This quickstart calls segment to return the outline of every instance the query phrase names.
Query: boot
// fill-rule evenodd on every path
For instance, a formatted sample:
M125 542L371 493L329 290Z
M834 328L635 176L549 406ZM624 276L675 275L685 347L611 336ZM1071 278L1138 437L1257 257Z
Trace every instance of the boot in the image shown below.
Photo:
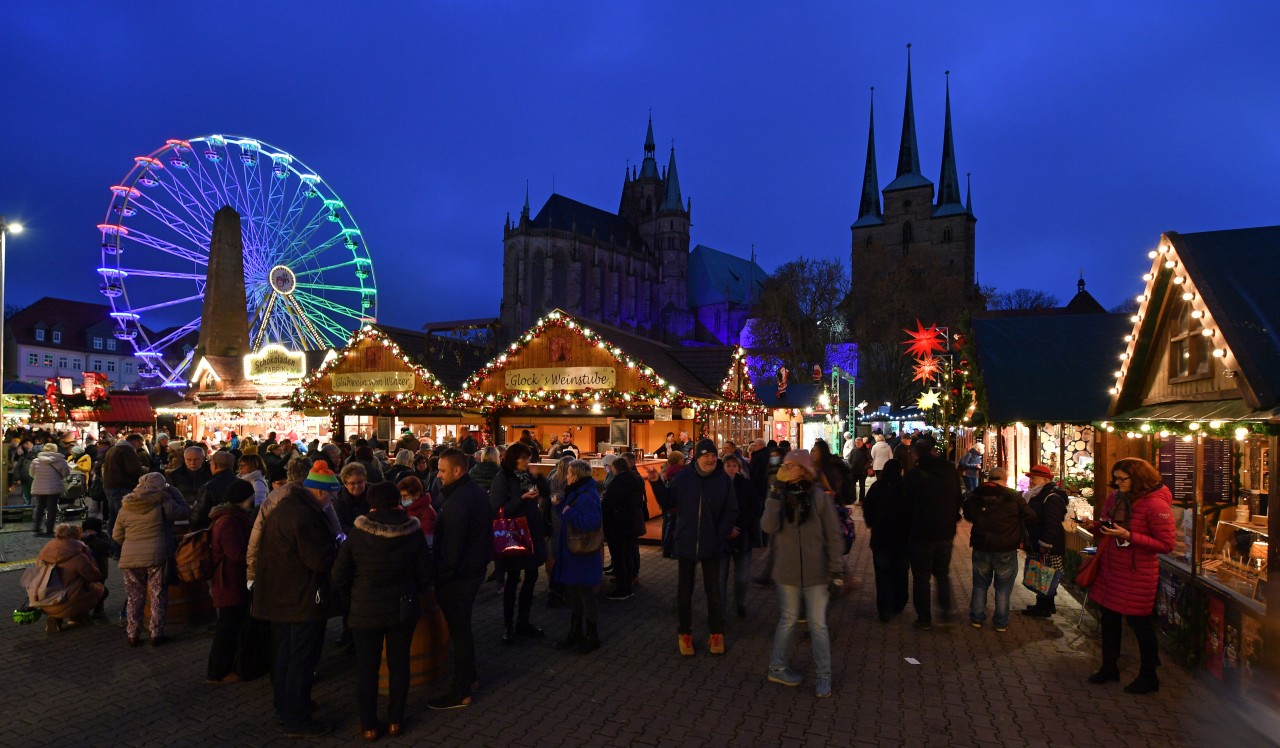
M600 648L600 641L598 637L597 626L597 621L586 621L586 634L576 646L573 651L577 654L583 655L588 654Z
M47 634L54 634L59 633L62 629L62 621L60 618L52 617L48 617L46 621L45 632Z
M1120 675L1116 661L1112 660L1104 660L1100 670L1089 676L1087 680L1092 684L1104 684L1108 682L1119 680Z
M1154 669L1148 670L1140 670L1139 675L1134 681L1124 688L1124 692L1132 694L1144 694L1157 692L1159 689L1159 682Z
M574 648L584 640L583 633L583 618L577 615L571 616L571 624L570 629L565 638L560 641L555 645L558 650L568 650Z

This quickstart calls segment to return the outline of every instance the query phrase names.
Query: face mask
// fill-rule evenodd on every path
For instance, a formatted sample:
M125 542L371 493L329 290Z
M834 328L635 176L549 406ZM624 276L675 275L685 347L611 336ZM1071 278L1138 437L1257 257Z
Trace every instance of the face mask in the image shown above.
M412 499L403 499L402 497L401 503L403 507L407 507L412 504L414 500Z
M770 456L769 461L770 465L778 465L781 463L782 459L780 456Z

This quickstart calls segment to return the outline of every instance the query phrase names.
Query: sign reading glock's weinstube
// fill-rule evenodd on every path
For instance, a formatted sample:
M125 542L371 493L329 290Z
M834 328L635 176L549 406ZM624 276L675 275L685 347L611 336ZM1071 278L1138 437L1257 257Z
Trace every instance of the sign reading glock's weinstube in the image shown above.
M414 384L414 376L411 372L388 371L376 372L334 373L330 375L332 389L336 392L356 392L387 393L408 392L413 390Z
M611 389L616 386L616 369L611 367L567 367L565 368L530 368L506 370L504 374L504 385L507 390L562 390Z

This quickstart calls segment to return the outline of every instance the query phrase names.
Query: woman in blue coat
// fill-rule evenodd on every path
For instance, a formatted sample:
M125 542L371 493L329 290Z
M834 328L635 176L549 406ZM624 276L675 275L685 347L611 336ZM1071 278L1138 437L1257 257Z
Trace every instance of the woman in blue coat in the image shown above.
M601 499L588 462L575 459L569 466L569 475L564 497L553 509L560 517L555 553L551 569L553 581L563 585L572 608L571 627L567 636L556 645L558 649L575 651L580 654L586 654L600 648L597 626L598 618L595 590L603 581L603 561L601 552L578 554L570 552L568 538L569 527L584 532L599 530L602 526Z

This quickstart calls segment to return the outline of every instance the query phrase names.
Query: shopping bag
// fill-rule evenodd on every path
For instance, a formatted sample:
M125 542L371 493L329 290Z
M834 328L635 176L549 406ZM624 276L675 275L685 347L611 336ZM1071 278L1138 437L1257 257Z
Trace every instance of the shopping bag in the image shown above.
M1053 597L1060 582L1061 573L1052 567L1045 558L1028 557L1024 566L1023 585L1030 590L1042 596Z
M492 522L494 558L508 558L532 555L534 551L533 544L526 517L505 518L503 511L499 510L498 517Z

